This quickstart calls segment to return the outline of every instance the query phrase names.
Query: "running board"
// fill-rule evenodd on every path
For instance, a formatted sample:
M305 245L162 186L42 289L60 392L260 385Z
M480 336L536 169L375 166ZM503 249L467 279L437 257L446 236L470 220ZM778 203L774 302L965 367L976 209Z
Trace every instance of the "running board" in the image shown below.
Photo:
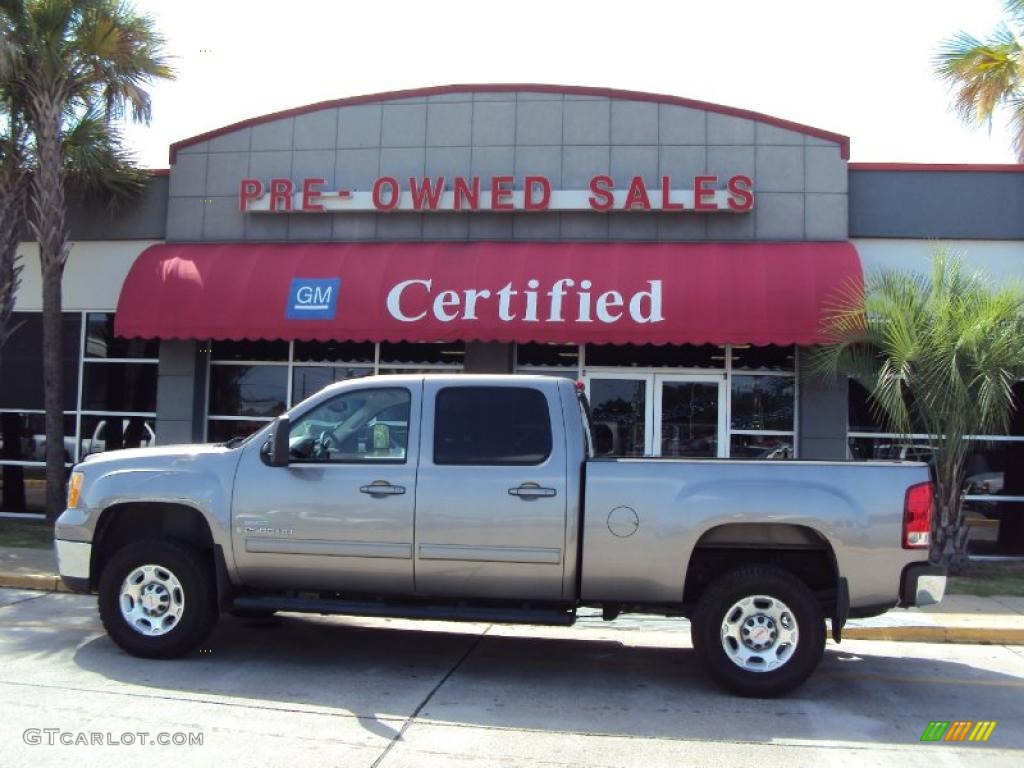
M358 616L494 623L560 626L571 626L576 620L575 610L545 608L541 609L485 606L479 606L343 600L339 599L264 595L260 596L236 596L231 604L233 609L251 611L277 611L322 614L333 614Z

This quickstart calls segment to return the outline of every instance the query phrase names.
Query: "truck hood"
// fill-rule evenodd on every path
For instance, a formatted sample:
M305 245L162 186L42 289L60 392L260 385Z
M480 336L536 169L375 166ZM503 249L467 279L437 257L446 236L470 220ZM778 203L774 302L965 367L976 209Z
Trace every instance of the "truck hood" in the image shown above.
M204 444L183 444L176 445L114 450L89 455L80 463L88 470L98 469L107 471L131 467L159 466L167 469L179 461L184 462L191 462L206 456L229 454L237 449L228 448L222 445Z

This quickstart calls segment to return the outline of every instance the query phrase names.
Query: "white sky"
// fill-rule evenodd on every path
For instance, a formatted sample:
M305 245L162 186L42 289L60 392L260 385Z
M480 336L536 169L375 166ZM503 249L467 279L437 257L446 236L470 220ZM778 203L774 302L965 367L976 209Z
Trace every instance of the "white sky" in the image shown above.
M246 118L327 99L407 88L455 83L528 82L604 86L678 95L757 111L850 136L853 161L1014 163L1008 132L1000 121L991 132L964 127L948 110L948 94L933 73L931 61L939 41L960 29L985 36L1000 17L1000 0L862 0L853 4L827 0L625 1L520 0L516 2L372 0L135 0L136 7L155 16L178 74L176 81L153 86L153 124L126 128L126 141L144 167L167 167L167 148L172 142Z

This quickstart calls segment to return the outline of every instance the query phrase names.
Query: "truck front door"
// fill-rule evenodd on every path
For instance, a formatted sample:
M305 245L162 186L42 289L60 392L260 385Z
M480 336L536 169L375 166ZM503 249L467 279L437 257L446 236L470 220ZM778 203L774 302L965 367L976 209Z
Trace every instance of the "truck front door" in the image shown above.
M424 434L418 479L415 542L415 576L417 593L425 595L550 600L562 600L563 573L566 555L567 465L563 418L556 388L478 381L464 385L427 380L424 386Z
M422 380L394 380L357 386L328 398L292 419L290 434L290 464L285 467L268 466L266 445L251 445L243 457L235 481L232 534L236 567L246 584L257 586L412 594L414 586L412 553L416 482L416 448L418 444Z

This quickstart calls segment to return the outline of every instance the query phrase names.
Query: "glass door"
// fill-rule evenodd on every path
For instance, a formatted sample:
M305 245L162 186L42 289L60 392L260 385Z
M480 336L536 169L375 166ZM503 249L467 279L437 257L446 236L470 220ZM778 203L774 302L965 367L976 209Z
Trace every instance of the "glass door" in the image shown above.
M654 379L654 414L653 427L654 455L687 458L710 458L727 456L728 447L723 437L726 433L725 402L726 393L724 376L711 374L693 374L669 375L655 374Z
M586 377L587 396L590 404L595 445L602 447L601 455L628 457L651 456L653 449L653 433L650 426L653 419L652 374L608 373Z
M591 408L595 444L602 447L602 455L623 457L660 456L691 458L727 456L726 386L723 374L665 374L617 372L596 372L586 377L587 393Z

